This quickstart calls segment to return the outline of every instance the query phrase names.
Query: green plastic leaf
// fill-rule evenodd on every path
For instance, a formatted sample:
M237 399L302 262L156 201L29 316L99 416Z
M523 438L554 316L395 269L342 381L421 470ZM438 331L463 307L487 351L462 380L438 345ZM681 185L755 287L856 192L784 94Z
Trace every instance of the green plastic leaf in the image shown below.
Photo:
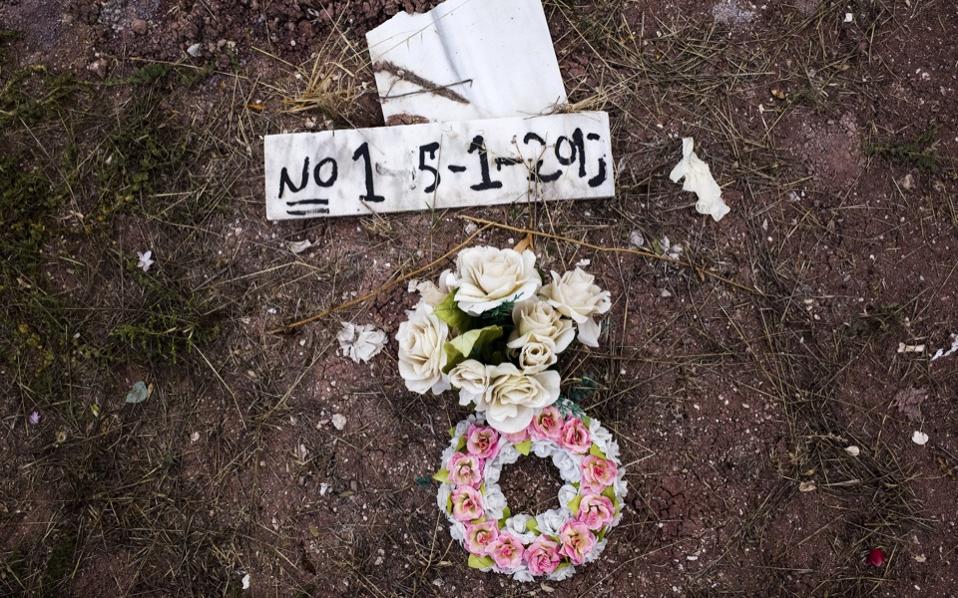
M470 330L448 342L444 346L447 356L447 364L443 372L447 373L475 352L481 352L494 341L501 337L505 330L500 326L489 326L489 327Z
M459 308L455 300L455 290L446 296L441 303L434 308L434 312L437 317L451 327L460 332L467 331L474 327L473 318Z
M526 521L526 528L527 532L531 532L539 534L540 532L536 520L533 518L531 518Z
M492 567L494 563L493 558L486 556L469 555L468 564L470 568L479 569L487 569Z
M515 450L522 456L527 456L531 453L532 444L533 444L531 440L527 440L514 445Z
M150 395L149 389L144 381L137 381L132 387L126 396L125 402L129 404L138 404L144 402Z
M467 440L464 435L464 436L460 437L456 450L460 452L465 448L467 444Z
M431 478L441 483L445 483L448 482L449 471L443 467L433 475Z
M589 451L590 455L604 459L607 458L605 453L599 448L597 444L593 443Z
M455 433L456 429L455 427L450 427L448 431L450 438L455 437Z
M577 495L573 499L569 501L568 506L569 510L574 514L572 515L577 515L580 505L582 499L581 495Z
M613 505L615 513L617 514L621 508L621 504L615 493L613 486L608 486L603 490L602 495L610 499Z

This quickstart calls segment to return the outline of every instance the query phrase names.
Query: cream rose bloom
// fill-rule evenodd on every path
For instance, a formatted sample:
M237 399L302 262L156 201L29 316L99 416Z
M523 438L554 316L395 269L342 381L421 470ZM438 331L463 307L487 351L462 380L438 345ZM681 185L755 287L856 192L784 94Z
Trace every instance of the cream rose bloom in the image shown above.
M535 410L552 405L558 399L560 391L560 374L554 370L533 374L526 374L510 363L505 363L495 366L487 366L487 373L491 382L476 404L476 410L485 414L488 423L497 430L503 433L516 433L527 427L531 421Z
M408 312L409 319L400 325L396 338L399 344L399 371L409 390L423 395L430 390L437 395L449 388L448 380L443 374L443 369L448 361L444 347L449 335L448 326L435 315L431 306L423 302L418 305L414 311Z
M557 354L563 352L571 343L575 336L575 332L572 322L566 318L548 302L537 299L534 299L515 304L512 315L515 329L508 345L511 348L522 348L532 335L552 340Z
M419 293L422 301L434 307L440 304L444 300L451 290L455 288L455 276L448 270L442 272L439 277L439 285L430 281L414 281L410 283L408 290L410 293L415 292Z
M520 368L527 374L532 374L542 372L546 370L558 361L557 353L555 345L551 339L547 338L541 338L534 334L529 336L528 339L521 349L518 358Z
M456 302L461 310L471 315L478 315L495 308L509 301L519 302L534 296L541 285L541 279L535 268L535 254L528 250L520 253L510 249L499 249L492 247L476 247L463 250L457 257L457 271L454 284L458 287Z
M544 299L563 315L574 320L577 324L579 341L590 347L597 347L600 325L595 321L594 316L608 312L611 306L611 296L609 291L604 291L594 283L595 277L578 268L575 270L564 274L560 277L556 272L552 272L552 283L543 287L540 293Z
M476 360L469 359L462 362L455 366L449 373L449 380L452 386L460 391L460 405L464 406L479 400L489 385L489 377L486 366Z

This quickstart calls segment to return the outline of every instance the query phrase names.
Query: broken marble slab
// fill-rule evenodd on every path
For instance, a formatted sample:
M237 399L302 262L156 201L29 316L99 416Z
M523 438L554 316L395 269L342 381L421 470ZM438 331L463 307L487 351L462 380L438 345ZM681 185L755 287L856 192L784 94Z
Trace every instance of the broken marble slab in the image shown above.
M603 112L583 112L528 118L509 118L266 136L265 140L265 188L269 220L346 216L538 201L602 198L614 196L613 162L608 115Z
M567 97L541 0L448 0L429 12L421 14L400 13L366 35L383 113L387 125L542 115L554 112L556 107L567 103Z

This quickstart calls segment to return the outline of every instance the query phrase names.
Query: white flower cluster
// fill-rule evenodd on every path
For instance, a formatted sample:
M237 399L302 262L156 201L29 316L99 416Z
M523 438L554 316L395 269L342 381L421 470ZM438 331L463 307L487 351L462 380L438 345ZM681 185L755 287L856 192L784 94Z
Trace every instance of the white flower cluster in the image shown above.
M561 275L551 271L551 282L544 285L536 266L535 253L490 247L473 247L458 253L455 272L446 271L440 276L438 285L428 282L409 285L421 295L421 301L398 330L399 369L409 391L439 394L452 387L459 391L461 405L474 404L477 412L484 413L490 425L502 433L515 433L529 425L534 411L553 404L559 398L560 374L552 368L574 339L589 347L597 347L601 328L595 317L610 311L611 295L596 285L594 277L579 268Z

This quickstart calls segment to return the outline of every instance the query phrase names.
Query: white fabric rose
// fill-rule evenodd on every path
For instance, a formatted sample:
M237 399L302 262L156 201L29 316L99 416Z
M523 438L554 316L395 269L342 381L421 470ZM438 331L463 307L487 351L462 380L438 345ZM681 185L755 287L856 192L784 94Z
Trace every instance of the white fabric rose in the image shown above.
M441 461L444 465L449 463L450 459L456 452L454 446L450 446L443 450L442 457L442 461ZM452 440L454 444L458 445L459 439L454 437Z
M614 483L614 492L620 499L624 499L628 493L628 481L624 479L624 471L620 470L617 478Z
M613 438L612 434L599 423L598 420L592 419L589 426L590 435L592 440L606 456L609 459L617 459L619 456L619 447L617 443Z
M561 353L570 345L575 336L575 332L571 320L567 319L548 302L536 299L516 303L512 313L515 330L508 345L511 348L522 348L532 335L542 338L547 338L553 341L556 353Z
M499 249L489 246L469 248L461 251L457 258L457 270L455 283L458 287L456 302L460 309L471 315L479 315L510 301L519 302L534 296L542 282L535 268L535 254L528 250L520 253L510 249Z
M483 471L483 478L487 486L498 483L501 476L502 464L494 461L486 464Z
M449 327L435 315L431 306L421 302L414 311L408 313L409 319L400 325L396 338L399 343L399 371L410 391L423 394L430 390L437 396L449 388L448 380L442 371L448 361L444 347L449 335Z
M516 537L526 546L536 539L537 535L527 529L527 522L533 518L527 514L518 514L506 519L505 528Z
M558 493L558 499L560 507L567 507L570 501L572 501L579 493L579 489L570 484L565 484L560 489Z
M592 549L585 559L585 563L589 563L593 562L598 559L598 558L605 549L607 545L607 539L602 539L594 544Z
M561 378L557 371L548 371L532 374L524 374L513 364L507 362L496 366L486 366L490 382L483 396L476 401L476 410L484 414L490 425L500 432L509 434L519 432L528 426L536 410L552 405L559 398Z
M542 534L557 536L563 526L571 517L571 512L564 508L559 509L551 509L536 515L536 520L537 526Z
M559 471L561 478L566 482L572 483L579 482L581 478L580 464L581 456L575 456L567 451L555 451L551 456L553 463Z
M484 423L484 418L476 414L472 414L465 419L458 422L454 430L453 435L455 437L460 437L466 434L470 426L474 424L481 425ZM454 443L452 444L458 445L458 438L454 438Z
M460 391L459 399L460 405L464 406L479 400L489 385L489 378L486 366L476 360L469 359L462 362L455 366L449 373L449 380L452 386Z
M464 524L458 521L452 521L450 527L450 535L452 539L462 544L465 538L465 528Z
M563 315L573 319L577 324L579 341L589 347L597 347L600 325L595 321L594 316L608 312L611 307L611 294L594 284L595 277L587 273L580 268L560 276L552 271L552 283L542 288L541 295Z
M562 581L571 577L575 574L575 567L570 565L556 570L548 575L547 578L548 580L557 582Z
M538 373L546 370L558 361L557 352L554 344L552 340L548 338L541 338L532 334L521 348L518 359L520 368L526 373L531 374Z
M448 514L448 501L451 495L451 485L443 483L439 487L437 494L437 505L441 511Z
M523 567L512 574L513 579L518 582L522 582L525 583L534 581L534 577L527 567Z
M438 285L430 281L412 281L409 286L409 292L419 292L422 301L433 307L439 305L456 286L456 282L455 275L448 270L439 275L439 283Z
M483 496L483 505L486 515L493 519L498 520L502 518L504 514L504 510L507 504L505 496L497 484L493 484L486 487L486 491Z
M557 449L556 445L553 442L545 440L534 440L532 446L532 450L535 455L540 458L545 458L550 457Z
M500 449L498 454L495 459L496 462L502 465L508 465L516 463L521 455L518 452L512 444L503 444Z

